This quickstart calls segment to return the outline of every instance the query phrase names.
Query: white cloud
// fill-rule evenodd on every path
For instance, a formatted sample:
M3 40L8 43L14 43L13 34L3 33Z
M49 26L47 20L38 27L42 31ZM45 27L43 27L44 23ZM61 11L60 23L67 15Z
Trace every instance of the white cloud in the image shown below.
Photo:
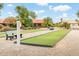
M48 3L37 3L37 5L44 6L48 5Z
M58 18L60 17L55 17Z
M39 10L39 13L44 13L46 11L42 10Z
M55 18L57 18L58 19L63 17L61 16L59 16Z
M68 14L66 13L64 13L60 16L56 17L57 19L64 18L68 17Z
M45 12L45 10L35 10L33 11L37 14L40 14Z
M37 14L38 14L38 11L36 10L32 10Z
M8 12L8 14L12 14L12 12Z
M67 13L63 13L62 17L68 17L68 14Z
M49 10L52 10L52 7L54 6L50 5L49 8Z
M45 15L43 16L42 17L42 18L49 17Z
M9 4L6 6L12 7L13 5L14 4Z
M8 12L9 17L10 16L13 16L13 13L12 12Z
M57 11L61 11L61 12L70 10L71 9L73 8L68 5L58 5L60 6L51 7L53 6L48 7L52 10Z

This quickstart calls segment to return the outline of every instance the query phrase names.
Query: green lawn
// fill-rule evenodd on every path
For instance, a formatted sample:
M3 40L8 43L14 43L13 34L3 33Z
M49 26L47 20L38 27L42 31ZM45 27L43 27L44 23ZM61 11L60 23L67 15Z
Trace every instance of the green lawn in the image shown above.
M0 32L0 37L4 37L5 35L5 33L4 32Z
M22 40L21 39L21 43L26 44L38 45L47 46L53 46L54 45L66 35L70 30L61 30L57 31L46 34L35 37Z

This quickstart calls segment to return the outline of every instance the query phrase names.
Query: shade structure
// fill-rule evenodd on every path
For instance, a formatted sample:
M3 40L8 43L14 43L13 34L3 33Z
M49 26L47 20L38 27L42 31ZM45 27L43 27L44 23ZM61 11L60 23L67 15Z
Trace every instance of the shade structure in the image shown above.
M20 45L20 29L21 25L20 21L17 21L17 45Z

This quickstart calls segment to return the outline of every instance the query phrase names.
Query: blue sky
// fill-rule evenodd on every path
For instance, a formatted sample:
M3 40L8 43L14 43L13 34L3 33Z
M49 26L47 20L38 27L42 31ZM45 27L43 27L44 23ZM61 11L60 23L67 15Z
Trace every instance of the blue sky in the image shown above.
M79 9L79 4L75 3L68 3L70 4L66 3L11 3L13 4L9 3L5 3L4 5L4 9L3 7L2 12L0 18L5 18L9 16L16 16L17 14L16 9L15 11L16 6L24 6L28 9L35 12L37 15L37 19L43 19L43 18L48 16L52 18L53 20L53 22L59 22L60 20L58 19L62 18L70 20L74 20L77 19L76 14L76 13Z

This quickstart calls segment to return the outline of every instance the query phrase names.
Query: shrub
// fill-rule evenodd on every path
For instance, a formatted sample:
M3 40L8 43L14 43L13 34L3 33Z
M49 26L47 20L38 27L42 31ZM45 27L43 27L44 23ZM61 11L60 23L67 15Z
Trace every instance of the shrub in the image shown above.
M66 23L64 23L63 26L64 27L67 29L71 28L70 27L70 24Z
M2 29L4 27L1 23L0 25L0 29Z
M11 30L15 30L15 28L12 28L8 26L4 26L0 31L3 32Z
M22 29L26 30L33 29L33 27L25 27Z

